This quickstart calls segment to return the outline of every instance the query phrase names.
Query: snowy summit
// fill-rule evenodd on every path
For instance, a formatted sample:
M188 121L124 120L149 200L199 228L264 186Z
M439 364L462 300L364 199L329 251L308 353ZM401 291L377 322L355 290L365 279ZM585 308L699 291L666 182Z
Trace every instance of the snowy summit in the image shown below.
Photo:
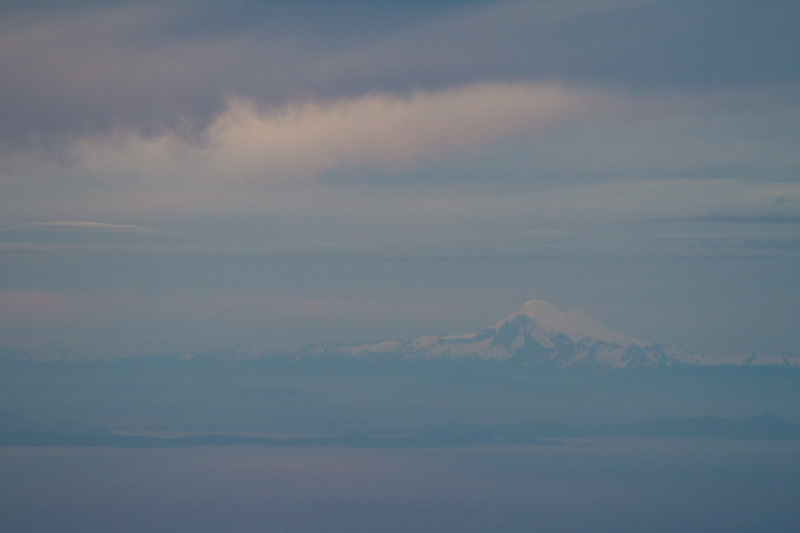
M578 309L565 312L542 300L529 300L516 310L493 326L496 331L508 322L512 322L520 316L524 316L534 321L538 330L548 335L561 333L567 336L572 342L578 342L582 339L587 338L627 347L635 343L644 347L647 343L611 329Z
M403 341L396 340L346 346L317 345L304 349L300 355L319 355L324 354L360 357L392 357L430 359L440 358L518 361L527 366L546 366L562 368L595 368L602 369L650 366L785 366L800 367L800 357L793 355L738 354L722 355L707 353L692 353L681 349L643 341L612 329L577 309L565 312L542 300L530 300L493 326L474 333L443 336L422 336Z

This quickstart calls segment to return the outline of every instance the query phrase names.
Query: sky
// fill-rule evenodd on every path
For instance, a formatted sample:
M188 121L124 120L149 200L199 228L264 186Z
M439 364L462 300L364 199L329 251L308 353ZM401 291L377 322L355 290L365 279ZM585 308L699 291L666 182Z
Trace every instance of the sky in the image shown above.
M704 352L800 352L800 5L795 1L532 0L527 2L257 1L38 1L2 3L0 18L0 349L57 347L92 357L213 350L243 345L287 349L314 342L355 342L474 331L490 326L529 299L543 299L564 310L578 308L630 336Z

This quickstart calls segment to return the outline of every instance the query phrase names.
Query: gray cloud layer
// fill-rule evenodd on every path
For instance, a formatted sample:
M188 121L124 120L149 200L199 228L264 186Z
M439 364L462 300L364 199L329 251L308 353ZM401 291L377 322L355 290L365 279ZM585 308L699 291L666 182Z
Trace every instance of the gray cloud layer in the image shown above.
M568 1L446 3L435 6L403 2L292 3L212 2L167 4L142 2L29 6L5 9L0 26L0 71L5 73L0 95L0 120L4 145L103 132L122 125L146 133L174 129L188 133L205 124L224 108L226 94L236 94L272 107L286 102L361 96L374 91L404 94L414 90L437 90L487 79L517 81L560 80L566 83L621 86L637 91L798 82L800 70L793 51L799 48L800 7L794 2L677 2L625 1L588 2Z

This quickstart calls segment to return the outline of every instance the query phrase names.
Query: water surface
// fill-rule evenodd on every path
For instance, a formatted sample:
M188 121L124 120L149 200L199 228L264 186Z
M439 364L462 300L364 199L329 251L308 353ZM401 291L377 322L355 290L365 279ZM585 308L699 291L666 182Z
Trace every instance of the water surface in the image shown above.
M791 531L800 528L800 442L669 439L576 439L559 446L486 446L467 448L397 449L206 447L183 449L30 448L0 448L0 511L7 531L119 532L276 531L693 531Z

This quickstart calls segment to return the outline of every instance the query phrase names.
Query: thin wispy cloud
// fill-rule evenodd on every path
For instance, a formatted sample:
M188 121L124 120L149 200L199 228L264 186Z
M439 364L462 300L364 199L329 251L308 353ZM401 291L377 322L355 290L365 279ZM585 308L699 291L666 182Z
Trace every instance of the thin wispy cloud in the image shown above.
M139 233L144 234L159 233L158 229L149 227L134 225L84 221L55 221L51 222L39 222L19 223L3 229L10 230L35 231L64 231L87 232L131 233Z
M738 213L711 212L693 217L677 218L653 219L656 221L699 221L720 222L743 223L787 224L800 224L800 212L792 211L788 212L787 211L774 213Z

